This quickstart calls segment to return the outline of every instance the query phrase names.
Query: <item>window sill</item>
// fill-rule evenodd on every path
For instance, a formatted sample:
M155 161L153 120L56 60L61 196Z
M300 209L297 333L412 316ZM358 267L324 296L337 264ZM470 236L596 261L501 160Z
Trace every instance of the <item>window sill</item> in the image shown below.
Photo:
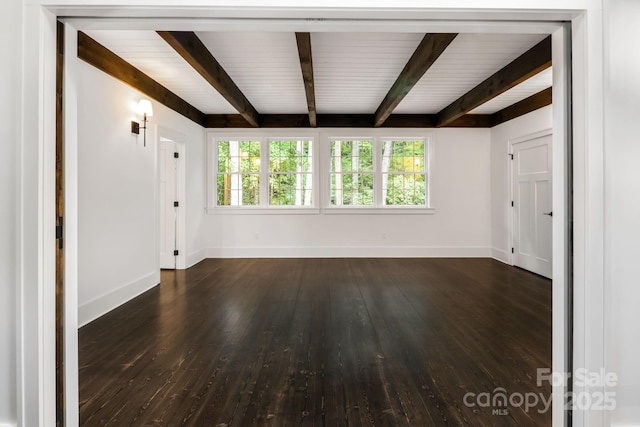
M433 215L435 212L435 208L402 206L395 207L386 207L382 208L378 207L330 207L323 209L323 213L331 215Z
M317 208L295 207L271 207L267 208L261 207L225 207L207 208L206 211L208 215L315 215L319 214L336 215L432 215L436 212L434 208L399 206L397 207L386 207L382 208L370 207L330 207L321 209Z
M247 207L225 207L207 208L206 213L212 215L316 215L320 213L320 208L298 207L251 207L245 206Z

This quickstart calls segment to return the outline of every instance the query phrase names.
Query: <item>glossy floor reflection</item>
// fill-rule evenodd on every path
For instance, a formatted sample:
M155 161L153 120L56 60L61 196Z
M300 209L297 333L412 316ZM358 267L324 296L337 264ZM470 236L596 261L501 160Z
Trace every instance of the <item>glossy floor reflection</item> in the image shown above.
M501 403L501 392L508 397L533 393L549 398L550 386L536 386L536 369L551 366L551 281L489 259L231 259L204 261L186 271L162 271L162 284L80 329L80 416L82 425L146 426L345 425L439 426L449 425L542 426L551 424L551 412L544 412L542 403L529 409ZM484 398L490 396L492 401L486 407Z

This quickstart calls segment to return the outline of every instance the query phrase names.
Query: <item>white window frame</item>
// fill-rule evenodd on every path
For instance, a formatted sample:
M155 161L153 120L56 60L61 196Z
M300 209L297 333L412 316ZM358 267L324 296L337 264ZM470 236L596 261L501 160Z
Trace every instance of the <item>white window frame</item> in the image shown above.
M318 137L317 132L300 129L246 129L242 130L232 130L210 131L206 132L206 176L207 206L206 210L208 214L317 214L321 211L318 203L319 197L319 180ZM311 141L313 158L312 171L312 206L269 206L269 140L300 139ZM247 140L260 142L260 205L232 206L217 206L217 173L218 155L217 142L228 140Z
M323 212L327 214L398 214L402 215L413 214L435 214L433 191L434 139L433 133L419 130L388 129L369 129L356 131L339 129L335 129L330 131L322 132L320 136L322 143L322 167L321 172L323 184L322 188ZM418 139L425 141L425 157L424 161L426 178L426 198L424 206L397 205L384 205L382 199L382 145L384 140L409 140ZM374 151L374 204L361 206L347 205L331 205L331 153L330 141L337 139L348 140L372 140Z

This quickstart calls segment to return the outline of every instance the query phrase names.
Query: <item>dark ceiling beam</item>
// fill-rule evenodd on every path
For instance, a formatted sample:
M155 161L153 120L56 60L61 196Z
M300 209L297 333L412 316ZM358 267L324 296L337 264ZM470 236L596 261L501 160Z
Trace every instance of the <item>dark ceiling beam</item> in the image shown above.
M372 128L375 118L374 114L317 114L317 127L354 128ZM436 114L393 114L383 123L382 127L389 128L436 128ZM261 114L261 128L310 128L309 118L307 114ZM206 115L205 128L247 128L252 127L240 114L219 114L217 115ZM491 127L492 115L466 115L450 123L447 127L465 127L486 128Z
M379 127L384 123L398 105L422 77L455 38L458 35L454 33L445 33L441 34L426 34L396 80L376 111L374 126Z
M541 108L552 104L552 88L549 87L512 105L492 114L492 127Z
M158 31L157 33L204 78L212 86L254 127L259 127L260 118L259 114L226 72L194 32L178 31Z
M551 36L548 37L504 67L438 113L437 127L444 126L513 87L545 69L551 66Z
M78 34L78 45L77 54L78 58L84 61L111 76L127 84L151 98L202 126L205 124L205 114L148 76L81 31Z
M317 124L316 119L315 88L314 81L311 44L310 33L306 32L296 32L296 39L300 63L304 84L307 102L309 122L311 127L316 127Z

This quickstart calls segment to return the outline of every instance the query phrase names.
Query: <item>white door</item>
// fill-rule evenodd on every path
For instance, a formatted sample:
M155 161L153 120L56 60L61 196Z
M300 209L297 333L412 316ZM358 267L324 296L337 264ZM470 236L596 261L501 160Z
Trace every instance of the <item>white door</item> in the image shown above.
M545 135L527 140L513 145L513 198L514 226L513 241L514 265L551 279L552 270L552 190L551 135Z
M160 164L160 260L160 267L163 269L175 269L177 257L177 225L179 205L177 186L178 182L177 176L179 159L173 154L177 152L176 142L164 140L160 142L160 154L159 158Z

